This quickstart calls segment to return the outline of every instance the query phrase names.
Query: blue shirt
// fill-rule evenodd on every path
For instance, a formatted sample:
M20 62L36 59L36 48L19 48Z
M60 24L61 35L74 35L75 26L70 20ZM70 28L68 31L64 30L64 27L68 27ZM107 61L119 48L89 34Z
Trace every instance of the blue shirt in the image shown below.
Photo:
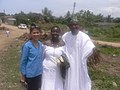
M24 44L22 48L22 52L21 63L21 67L20 67L22 75L24 75L29 78L38 76L38 75L42 74L43 70L42 61L43 61L42 54L43 53L42 44L39 40L38 42L39 44L38 48L35 47L31 40L30 40Z

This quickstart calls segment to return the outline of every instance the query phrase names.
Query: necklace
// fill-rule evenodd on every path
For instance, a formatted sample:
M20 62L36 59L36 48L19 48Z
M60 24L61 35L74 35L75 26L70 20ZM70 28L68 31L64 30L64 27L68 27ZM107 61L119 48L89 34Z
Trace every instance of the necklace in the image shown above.
M59 47L60 42L52 42L51 40L51 45L54 47Z
M52 44L53 47L58 47L60 45L56 44Z

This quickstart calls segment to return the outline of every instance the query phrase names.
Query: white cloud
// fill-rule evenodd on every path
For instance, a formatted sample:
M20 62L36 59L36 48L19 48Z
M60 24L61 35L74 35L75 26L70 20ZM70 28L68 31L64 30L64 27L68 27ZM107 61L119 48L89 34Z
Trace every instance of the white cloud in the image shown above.
M120 7L120 0L110 0L110 6L119 7Z
M113 3L114 2L119 2L120 0L108 0L108 1Z
M20 12L21 10L27 12L31 11L32 12L37 11L35 12L39 12L45 7L46 7L50 10L52 11L55 16L65 15L68 10L69 10L71 13L73 9L73 5L75 1L76 3L75 13L76 12L77 12L81 10L88 10L93 11L94 14L96 14L100 13L104 15L109 15L109 14L111 15L118 16L120 15L119 11L120 13L120 0L63 0L65 1L61 0L0 0L0 11L6 10L6 13L11 13ZM10 4L6 4L6 2L8 3Z
M112 6L108 7L104 7L99 10L101 13L107 16L108 15L110 15L114 17L120 17L120 13L119 10L120 12L120 7L115 7Z
M93 12L100 13L106 16L109 15L110 15L114 17L120 17L120 2L119 4L120 0L108 0L106 4L102 5L101 4L101 8L100 6L97 10L93 10L95 11Z
M120 10L120 8L118 7L107 7L103 10L107 12L112 12L110 13L115 12L119 12Z

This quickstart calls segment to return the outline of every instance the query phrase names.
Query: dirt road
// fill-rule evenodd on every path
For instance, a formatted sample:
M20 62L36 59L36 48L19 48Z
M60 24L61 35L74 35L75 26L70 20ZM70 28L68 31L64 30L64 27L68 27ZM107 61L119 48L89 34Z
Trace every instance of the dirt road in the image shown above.
M6 48L7 44L11 42L18 37L27 32L28 32L28 29L24 30L26 29L18 29L17 27L9 25L2 24L2 26L7 27L5 28L9 28L10 34L10 35L8 38L6 35L5 30L0 30L0 50L2 50L5 46Z
M18 29L17 27L9 25L2 24L2 26L4 26L8 28L9 28L10 32L10 37L6 37L6 35L5 31L1 30L0 33L0 49L1 51L3 47L4 48L8 43L13 42L11 41L18 37L27 32L28 32L28 28L27 30L23 29ZM101 41L93 40L94 43L101 45L111 46L116 47L120 47L120 43L107 42Z
M120 41L119 43L109 42L101 41L97 40L93 40L94 43L105 46L109 46L116 47L120 47Z

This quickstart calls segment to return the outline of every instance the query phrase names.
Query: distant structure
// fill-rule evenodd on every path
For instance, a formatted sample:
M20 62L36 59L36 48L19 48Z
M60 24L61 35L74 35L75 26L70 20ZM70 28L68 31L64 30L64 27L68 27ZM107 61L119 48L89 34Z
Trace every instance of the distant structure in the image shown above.
M72 14L72 17L71 17L73 21L78 21L76 16L74 15L76 4L76 2L74 2Z
M14 17L10 16L5 16L4 18L4 22L5 24L14 25L14 24L16 20Z

